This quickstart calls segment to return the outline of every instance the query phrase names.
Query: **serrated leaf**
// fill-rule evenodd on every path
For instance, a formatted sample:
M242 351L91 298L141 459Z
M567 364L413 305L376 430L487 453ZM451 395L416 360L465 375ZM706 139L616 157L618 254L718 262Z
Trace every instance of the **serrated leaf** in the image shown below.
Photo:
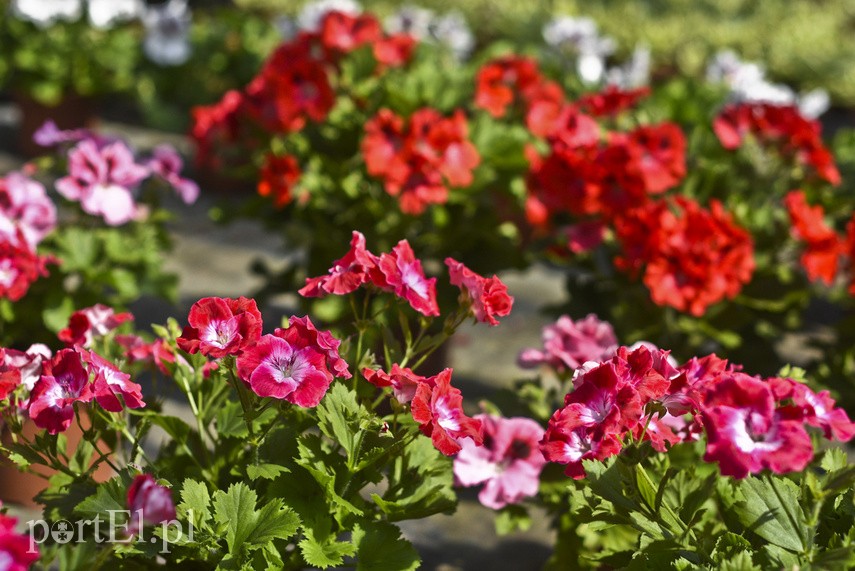
M745 499L733 504L733 510L744 526L768 542L793 552L802 552L805 548L800 526L808 527L804 524L798 501L798 490L790 480L775 477L775 488L771 486L767 480L754 477L749 477L739 483L738 487Z
M348 457L348 465L352 467L356 465L357 456L359 452L357 449L360 445L361 433L366 429L363 425L369 422L373 417L357 400L356 393L352 391L343 383L334 383L317 408L318 422L319 427L325 435L341 444Z
M249 465L247 468L247 474L251 480L255 481L260 478L265 479L272 480L278 477L280 474L290 472L286 467L277 464L264 463L256 465Z
M226 528L226 538L230 553L237 554L252 532L255 526L256 518L255 508L257 499L257 494L241 481L230 486L227 492L219 490L214 495L215 520Z
M217 410L216 419L217 432L220 436L232 438L246 438L249 433L240 403L234 402L228 402Z
M294 535L300 527L300 519L293 510L283 505L282 501L277 499L266 503L257 513L256 522L249 541L254 544L263 545L275 539L286 539Z
M402 537L400 529L391 524L383 522L358 524L353 530L352 539L357 551L356 571L411 571L417 569L420 565L419 555L411 543Z
M307 529L306 537L298 543L305 561L310 565L324 569L335 566L341 565L345 556L349 556L355 554L355 546L349 542L340 542L333 536L325 537L322 541L318 541Z
M122 481L121 477L115 477L110 480L97 486L95 494L78 503L74 510L79 515L88 517L101 516L110 512L118 512L127 509L126 503L127 499L127 491L125 485Z
M188 478L184 480L182 487L181 494L182 501L178 507L180 511L185 514L195 527L202 529L210 529L208 522L211 517L210 508L210 495L206 485Z

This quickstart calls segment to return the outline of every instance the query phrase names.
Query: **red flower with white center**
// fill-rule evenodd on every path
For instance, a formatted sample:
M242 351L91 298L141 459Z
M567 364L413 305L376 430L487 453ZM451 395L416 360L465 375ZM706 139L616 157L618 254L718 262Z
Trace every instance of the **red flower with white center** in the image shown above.
M483 426L484 446L477 446L472 440L464 439L461 443L462 449L454 460L454 474L457 485L468 486L485 484L478 497L483 506L498 510L509 504L520 503L524 498L536 495L539 487L539 477L545 462L538 444L544 434L544 429L533 420L526 418L504 418L482 414L475 417Z
M644 87L628 90L624 90L614 85L608 85L605 89L599 92L585 95L578 100L578 105L587 112L596 117L612 117L617 115L623 111L634 107L640 99L648 96L651 92L650 87Z
M189 326L184 328L182 335L177 339L178 346L189 353L200 352L204 355L217 359L229 355L236 355L259 339L261 335L262 321L261 315L254 300L241 297L236 299L213 297L199 299L192 307L188 318Z
M372 281L379 287L392 291L399 297L408 301L412 308L426 316L440 316L439 308L436 299L435 278L426 278L423 272L421 263L415 256L407 240L401 240L393 249L391 253L385 253L380 256L377 270Z
M565 396L565 407L573 405L568 415L577 415L579 423L588 426L599 426L608 433L621 432L632 429L641 417L644 404L637 389L629 383L623 371L619 371L613 362L606 362L586 372L574 381L574 390Z
M634 167L639 171L647 192L654 194L660 193L678 184L686 176L686 166L685 162L686 142L685 137L678 125L666 122L655 125L647 125L639 127L629 134L629 140L635 144L631 147L637 155Z
M737 371L739 367L728 363L727 359L721 359L712 354L701 358L694 357L678 368L679 375L671 378L668 393L661 401L663 405L671 415L678 416L689 413L694 414L699 412L700 403L706 388L716 381L722 373Z
M93 388L95 401L104 409L111 412L121 412L125 407L133 409L145 407L142 397L141 386L131 381L130 375L121 371L114 365L92 351L82 351L81 355L84 362L88 364L89 371L94 377ZM122 399L117 398L120 394Z
M497 316L502 317L507 316L511 310L514 298L507 294L507 286L496 276L486 278L476 273L452 258L447 258L444 263L449 267L450 280L451 284L459 287L465 295L466 303L471 304L471 311L477 320L494 326L498 324Z
M153 476L146 474L140 474L135 477L127 492L127 505L131 514L128 529L129 535L137 535L145 525L155 525L173 521L176 517L176 511L171 490L163 485L157 484Z
M591 425L580 412L581 404L571 404L556 411L550 419L544 436L540 443L540 448L545 459L550 462L566 465L565 474L575 479L580 479L586 476L581 462L586 459L603 460L620 452L622 446L618 436L604 429L604 425Z
M115 313L114 309L101 304L96 305L76 311L70 317L68 327L59 331L58 338L70 346L79 345L85 348L91 347L94 336L102 337L126 322L133 320L133 315L127 312Z
M851 422L845 410L837 407L835 402L828 391L814 392L806 385L790 378L774 378L767 380L771 385L777 402L791 401L793 406L798 410L798 414L807 424L821 428L826 439L846 442L852 439L855 434L855 423Z
M434 384L420 383L412 401L411 410L414 420L419 423L419 428L422 433L430 437L436 449L448 456L454 455L461 450L460 440L467 437L471 438L477 446L483 444L482 425L480 421L466 416L462 408L462 396L460 390L450 385L452 369L445 369L431 379Z
M402 367L396 363L388 374L381 370L372 370L368 368L363 369L362 373L366 380L371 383L380 388L392 386L395 398L402 404L406 404L412 401L420 384L426 384L431 387L435 384L435 377L426 378L416 374L410 368Z
M653 345L646 342L641 342L631 347L620 346L611 361L623 382L630 386L639 393L642 407L652 400L659 400L668 391L672 380L681 374L670 361L669 352L659 349Z
M114 338L116 343L125 348L125 355L129 362L147 362L155 364L160 371L165 375L170 374L166 365L176 362L176 356L171 347L162 339L156 339L150 343L145 342L141 337L134 335L118 335ZM216 369L216 362L210 362L205 365L207 367L212 366ZM181 357L182 364L187 362Z
M268 154L265 158L259 175L260 179L257 185L257 191L260 196L272 198L276 207L281 208L290 203L293 199L292 190L301 177L301 171L295 158L289 155L279 156Z
M507 107L514 103L516 97L524 97L529 90L543 81L536 62L529 58L513 56L506 56L490 61L479 70L476 80L476 87L475 106L486 110L495 118L503 117L507 112Z
M825 224L823 206L817 205L812 207L807 202L804 192L796 189L787 194L784 200L792 225L792 232L796 238L803 240L806 244L806 248L801 257L801 262L804 267L808 277L812 281L821 280L830 286L837 272L839 259L845 245L835 231Z
M32 538L17 532L18 519L0 513L0 568L4 571L27 571L39 558L39 550L31 548Z
M560 372L577 369L585 362L592 361L599 363L611 357L618 347L617 338L611 325L607 322L599 320L596 315L590 314L583 319L575 321L568 316L561 316L554 324L545 326L542 332L543 350L533 349L522 350L518 358L518 365L523 368L534 368L545 364Z
M278 336L269 334L263 336L251 347L246 349L238 358L237 363L239 375L258 396L282 399L305 408L317 406L325 394L334 377L326 368L326 356L315 348L310 346L298 346Z
M47 265L58 263L57 259L51 256L39 256L27 246L25 241L19 230L19 239L14 241L0 241L0 298L6 298L13 302L19 300L25 296L31 284L40 278L48 275Z
M767 468L776 473L783 473L803 470L813 457L812 443L801 420L791 420L776 410L774 397L770 384L741 373L724 374L705 393L702 408L703 425L707 434L707 449L703 460L709 462L718 462L722 474L742 478Z
M89 382L89 375L83 366L80 354L72 349L62 349L45 365L44 373L36 383L30 395L29 408L29 416L38 427L45 429L51 434L63 432L69 427L74 416L74 402L90 402L93 397L92 388Z
M365 236L357 231L353 231L348 253L340 259L334 262L327 275L313 278L307 278L305 286L298 292L305 297L322 297L327 294L344 295L354 291L364 284L370 281L370 273L376 269L379 258L367 250Z
M43 374L44 363L52 358L52 351L44 344L33 344L24 352L12 349L3 349L3 356L0 362L0 371L5 371L7 382L13 377L17 379L19 384L24 385L28 395ZM16 375L6 376L6 372L17 371Z
M274 335L281 338L298 347L311 347L325 356L326 367L337 377L348 379L352 377L345 360L340 357L339 350L341 341L333 336L331 332L318 330L308 316L302 317L292 316L289 320L289 325L286 329L278 328L274 331Z

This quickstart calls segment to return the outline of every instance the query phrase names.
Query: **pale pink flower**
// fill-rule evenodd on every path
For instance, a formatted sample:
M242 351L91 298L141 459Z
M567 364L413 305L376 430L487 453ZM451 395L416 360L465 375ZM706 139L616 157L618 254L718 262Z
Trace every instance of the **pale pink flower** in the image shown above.
M56 207L48 196L44 187L41 183L31 179L20 173L14 172L8 174L4 179L0 177L0 237L9 241L17 240L19 231L30 248L34 250L40 241L56 227Z
M545 364L559 371L574 370L587 361L601 362L614 354L618 346L617 339L610 324L600 320L592 313L581 320L574 321L568 316L562 316L554 324L544 327L542 335L544 346L543 350L527 349L521 352L518 358L518 365L523 368L534 368Z

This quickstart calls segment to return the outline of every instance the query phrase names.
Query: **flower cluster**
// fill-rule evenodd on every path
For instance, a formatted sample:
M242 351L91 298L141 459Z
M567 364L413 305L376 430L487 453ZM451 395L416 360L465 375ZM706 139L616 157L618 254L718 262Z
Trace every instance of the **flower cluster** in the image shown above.
M724 148L730 150L738 149L749 135L762 145L772 147L785 156L794 160L797 164L811 167L819 178L833 185L840 185L841 177L831 153L824 145L821 138L821 128L818 121L805 118L796 106L746 102L726 106L714 120L713 127L718 138Z
M448 195L448 186L463 187L470 185L473 180L472 170L479 165L480 159L477 149L467 138L468 129L466 118L460 110L449 118L444 118L436 109L424 108L413 113L408 123L388 109L381 109L376 116L366 123L362 149L368 174L384 179L385 190L391 195L399 197L401 210L407 214L420 215L428 205L446 203Z

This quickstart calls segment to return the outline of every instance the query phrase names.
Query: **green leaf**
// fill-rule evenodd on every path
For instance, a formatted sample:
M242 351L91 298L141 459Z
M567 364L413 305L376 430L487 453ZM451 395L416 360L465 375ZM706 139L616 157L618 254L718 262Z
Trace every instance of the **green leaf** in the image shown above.
M500 510L495 518L495 527L497 535L505 535L513 532L517 530L522 531L528 530L532 524L532 520L528 512L523 506L513 505L509 505Z
M277 499L268 502L257 513L255 526L250 537L250 543L262 546L276 539L286 539L296 534L301 524L300 519L293 510L285 506L281 500Z
M657 493L652 484L649 476L641 465L639 464L635 466L636 483L639 492L642 498L649 509L656 513L657 502L656 501Z
M324 569L342 564L344 556L354 555L356 548L351 542L339 542L332 534L318 539L310 529L305 529L305 538L298 543L305 561L310 565Z
M352 539L357 551L356 571L411 571L417 569L420 565L420 560L417 552L410 542L401 537L400 529L391 524L383 522L375 522L356 525L352 534Z
M249 434L247 426L243 416L243 412L239 403L235 402L229 402L218 409L216 416L216 421L217 431L220 436L232 438L246 438Z
M181 494L182 501L178 506L179 512L184 514L193 524L196 528L203 529L209 529L210 527L208 522L211 517L210 508L210 495L207 487L204 483L198 482L188 478L184 480L182 487Z
M327 436L341 444L348 456L348 466L355 466L364 431L373 417L365 408L358 403L356 393L352 391L343 383L334 383L317 408L318 422L320 430Z
M739 483L738 488L744 499L733 504L733 510L742 525L770 543L793 552L804 552L805 542L801 535L802 528L807 528L802 516L798 501L798 489L789 479L773 477L775 485L771 485L768 480L755 477L749 477Z
M75 513L87 517L102 516L111 512L117 512L122 510L126 510L127 490L122 478L117 476L108 481L98 486L95 494L87 498L78 504L74 509Z
M271 480L276 479L279 475L290 471L285 467L277 464L263 463L258 465L249 465L247 468L247 474L252 481L256 480L260 478Z
M226 539L230 553L237 554L252 533L256 522L256 514L255 510L257 494L241 481L230 486L227 493L219 490L214 495L215 518L218 523L226 527Z

